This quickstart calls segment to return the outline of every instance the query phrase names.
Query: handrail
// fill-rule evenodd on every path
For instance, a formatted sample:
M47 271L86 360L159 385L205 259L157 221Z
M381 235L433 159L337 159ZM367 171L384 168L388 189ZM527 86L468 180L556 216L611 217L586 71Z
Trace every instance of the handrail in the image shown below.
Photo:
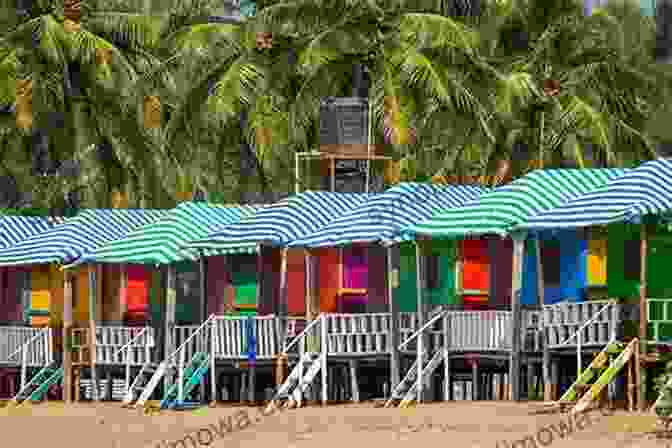
M167 361L171 359L186 346L187 343L193 338L208 324L216 318L215 314L211 314L209 318L202 324L186 339L183 342L177 349L162 361Z
M147 326L148 327L145 327L135 336L125 344L113 354L113 358L120 354L120 353L126 349L131 346L132 343L147 331L151 328ZM95 337L95 335L92 336Z
M427 328L439 319L446 315L448 311L444 310L438 314L431 319L419 329L403 342L399 345L398 349L401 350L420 334Z
M7 357L7 359L10 359L15 356L20 352L23 350L24 346L27 346L33 343L33 339L34 340L41 336L46 332L48 331L48 328L44 328L37 333L33 336L26 342L20 347Z
M287 353L290 348L297 342L302 338L306 336L305 335L312 327L322 320L318 318L312 321L309 325L305 327L303 331L296 336L295 337L290 344L283 347L283 353Z
M586 322L574 333L564 341L557 346L565 345L585 329L589 325L594 322L597 318L599 316L608 308L617 304L617 301L611 301L601 309L596 313L595 313L591 319Z

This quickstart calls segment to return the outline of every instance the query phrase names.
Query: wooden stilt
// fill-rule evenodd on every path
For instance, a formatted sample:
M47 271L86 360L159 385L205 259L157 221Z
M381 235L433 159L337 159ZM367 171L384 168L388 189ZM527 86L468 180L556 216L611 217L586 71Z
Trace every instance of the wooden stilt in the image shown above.
M248 378L247 400L252 406L256 401L256 393L255 395L256 389L256 366L254 362L252 362L249 367Z
M240 374L239 389L238 401L241 403L245 402L246 397L246 393L248 382L247 375L248 374L244 372Z
M635 359L631 359L628 363L626 367L627 396L628 411L633 412L635 408L635 392L636 386L634 381L635 379L635 375L634 371L637 367L635 363Z
M479 375L478 362L474 360L471 365L472 369L472 400L476 401L480 399L479 392Z
M450 357L447 348L444 348L445 352L444 361L444 375L443 394L443 398L446 402L452 399L452 389L451 374Z
M349 378L350 376L351 392L351 400L356 403L360 403L360 395L358 383L358 360L349 360L350 373Z
M74 401L76 402L80 402L81 400L81 367L77 367L75 368L74 369Z
M534 381L534 367L532 362L529 358L526 363L526 378L527 396L528 400L532 400L535 398Z
M544 395L544 401L549 402L554 400L553 391L553 382L551 378L551 359L550 350L548 346L549 342L548 335L548 329L544 323L543 336L543 354L542 369L543 373ZM546 313L544 310L544 317Z
M551 391L552 397L551 401L557 400L559 398L560 388L560 368L558 359L551 362Z

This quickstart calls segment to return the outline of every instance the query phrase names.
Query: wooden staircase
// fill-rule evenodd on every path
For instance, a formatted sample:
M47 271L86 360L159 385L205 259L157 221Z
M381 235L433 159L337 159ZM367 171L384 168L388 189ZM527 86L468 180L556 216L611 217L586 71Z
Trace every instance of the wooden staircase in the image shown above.
M417 379L418 373L418 363L416 358L416 360L400 383L395 386L390 397L383 407L392 407L397 405L401 408L405 408L411 405L417 399L418 383ZM435 351L432 357L427 361L428 354L423 351L422 358L423 367L422 372L422 382L426 385L434 372L444 359L444 350L440 349Z
M594 358L591 363L561 397L557 402L546 403L560 410L571 407L570 413L580 413L588 409L600 396L605 387L613 381L638 348L638 339L633 339L627 346L623 343L615 342L610 343L600 352ZM618 354L614 360L609 362L610 356L614 356Z
M270 412L281 400L285 400L285 406L287 407L295 403L300 407L303 395L312 384L317 375L323 367L320 353L307 352L303 354L296 366L293 369L288 377L278 390L267 407L267 412Z

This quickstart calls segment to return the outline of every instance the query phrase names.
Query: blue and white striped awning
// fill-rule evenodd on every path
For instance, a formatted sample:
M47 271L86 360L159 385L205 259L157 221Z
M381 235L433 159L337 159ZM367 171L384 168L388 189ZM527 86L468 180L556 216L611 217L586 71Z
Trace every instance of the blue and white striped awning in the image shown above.
M0 217L0 248L5 248L35 235L45 232L61 222L63 219L29 216L23 216L5 215Z
M372 195L360 193L340 193L316 191L310 191L295 195L266 207L255 214L210 235L206 238L189 243L189 247L202 249L209 250L215 250L221 253L255 253L259 243L277 246L281 246L310 234L327 225L332 221L366 202Z
M163 210L153 210L102 209L81 211L77 216L68 219L63 223L11 246L0 250L0 266L55 263L66 264L110 241L123 237L134 229L160 218L167 212Z
M355 243L369 243L380 242L384 244L396 243L410 239L408 235L402 235L402 230L409 226L430 218L435 214L462 205L488 191L486 188L469 185L437 185L421 183L402 183L387 190L381 194L376 195L361 206L339 218L327 226L308 236L291 242L288 247L331 247L347 245Z
M617 222L637 222L644 215L662 215L672 211L672 161L668 159L658 159L643 164L636 168L598 188L584 194L564 204L529 218L519 224L517 228L521 230L534 230L572 228L602 225Z

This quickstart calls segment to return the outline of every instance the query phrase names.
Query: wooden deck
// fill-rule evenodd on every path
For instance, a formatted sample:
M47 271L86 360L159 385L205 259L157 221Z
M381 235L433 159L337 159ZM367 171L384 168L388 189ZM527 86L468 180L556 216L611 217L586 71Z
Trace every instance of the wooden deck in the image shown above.
M53 361L53 345L52 330L48 328L36 328L25 326L0 326L0 366L9 366L14 367L21 366L25 358L25 364L29 367L41 367Z

